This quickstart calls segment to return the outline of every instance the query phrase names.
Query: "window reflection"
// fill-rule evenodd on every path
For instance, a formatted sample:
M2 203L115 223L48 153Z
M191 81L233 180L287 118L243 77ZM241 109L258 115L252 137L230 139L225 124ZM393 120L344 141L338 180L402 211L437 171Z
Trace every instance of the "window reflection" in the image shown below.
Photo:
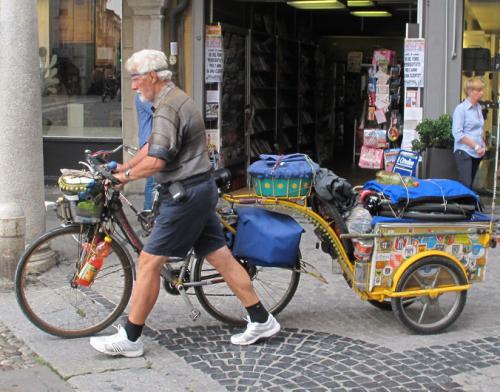
M121 94L120 90L121 48L121 0L38 0L40 73L42 81L41 93L42 97L43 129L44 136L71 137L122 137L121 126Z

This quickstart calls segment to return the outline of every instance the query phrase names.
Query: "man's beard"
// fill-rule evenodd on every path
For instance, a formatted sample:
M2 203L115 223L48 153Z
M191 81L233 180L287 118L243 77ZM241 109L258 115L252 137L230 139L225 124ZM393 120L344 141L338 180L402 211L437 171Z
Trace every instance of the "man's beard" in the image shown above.
M150 101L144 97L141 93L138 93L139 98L142 103L149 103Z

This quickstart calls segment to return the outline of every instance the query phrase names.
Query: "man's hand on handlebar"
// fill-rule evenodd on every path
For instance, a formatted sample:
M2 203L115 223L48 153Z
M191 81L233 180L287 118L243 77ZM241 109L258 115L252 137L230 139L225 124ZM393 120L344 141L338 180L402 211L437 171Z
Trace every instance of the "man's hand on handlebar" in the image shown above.
M123 185L129 182L130 181L125 175L123 172L121 172L113 174L113 177L120 182L120 185Z

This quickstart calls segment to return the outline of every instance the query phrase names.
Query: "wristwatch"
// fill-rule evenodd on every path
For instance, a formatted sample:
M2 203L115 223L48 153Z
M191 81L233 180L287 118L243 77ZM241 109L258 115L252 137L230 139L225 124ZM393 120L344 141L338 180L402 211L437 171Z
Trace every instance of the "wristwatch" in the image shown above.
M125 178L129 179L130 177L130 175L131 169L127 169L124 173Z

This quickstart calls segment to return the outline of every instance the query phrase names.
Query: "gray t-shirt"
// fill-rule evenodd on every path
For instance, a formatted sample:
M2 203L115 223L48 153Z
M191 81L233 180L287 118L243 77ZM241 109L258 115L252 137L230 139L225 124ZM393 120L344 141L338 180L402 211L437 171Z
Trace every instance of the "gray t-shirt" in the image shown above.
M164 160L166 164L163 169L154 175L155 181L160 184L184 179L207 172L211 169L208 153L204 122L201 114L190 97L183 91L172 85L166 85L154 105L152 133L149 139L149 148L148 155Z

